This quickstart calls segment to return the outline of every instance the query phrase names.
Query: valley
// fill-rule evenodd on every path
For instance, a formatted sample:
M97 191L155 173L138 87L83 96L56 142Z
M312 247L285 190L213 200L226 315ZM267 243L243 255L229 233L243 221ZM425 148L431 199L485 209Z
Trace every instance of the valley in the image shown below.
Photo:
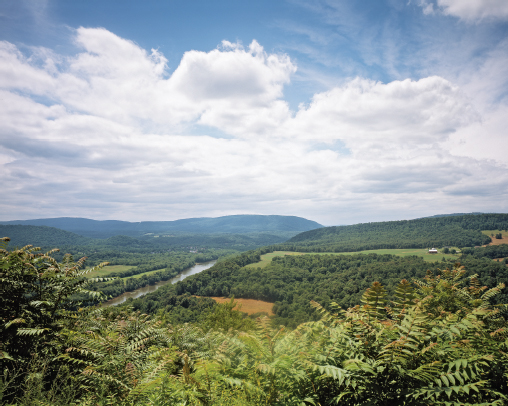
M329 390L311 389L318 382L326 382L341 394L350 389L346 381L371 384L371 374L359 374L356 362L364 368L377 364L381 369L372 376L385 377L385 369L414 394L422 390L435 390L425 381L408 377L404 369L410 361L412 370L433 365L426 373L448 390L451 383L440 378L449 374L448 363L472 365L484 381L500 382L508 368L504 358L508 294L503 286L508 280L508 245L504 243L508 225L508 214L478 214L322 228L281 237L288 231L274 230L252 234L186 234L178 244L164 237L115 235L102 240L46 226L1 224L0 231L14 232L16 246L10 248L5 239L2 253L2 319L2 336L7 337L2 348L11 369L17 366L10 359L25 359L38 347L53 354L41 368L50 371L66 371L76 379L98 370L94 383L108 385L108 390L135 399L155 392L128 381L133 373L148 385L161 385L162 378L188 376L189 380L169 378L166 399L182 390L202 390L208 396L216 396L216 389L199 389L232 379L239 385L272 385L277 374L289 374L289 381L276 383L278 396L294 396L302 390L300 399L329 399ZM48 238L49 243L40 245L50 249L52 242L67 241L62 250L45 256L33 248L17 249L33 231L35 240ZM76 259L84 256L95 267L82 274ZM476 385L478 393L493 394L469 375L463 385ZM229 400L238 395L233 385L221 389ZM456 384L457 398L469 402L470 396ZM417 352L419 358L413 362L402 354ZM246 251L242 245L248 238L253 245ZM429 247L437 247L438 254L429 254ZM248 405L258 405L249 396ZM299 365L311 366L305 372ZM412 336L408 343L401 337ZM292 369L283 369L287 361ZM118 362L119 369L109 367Z

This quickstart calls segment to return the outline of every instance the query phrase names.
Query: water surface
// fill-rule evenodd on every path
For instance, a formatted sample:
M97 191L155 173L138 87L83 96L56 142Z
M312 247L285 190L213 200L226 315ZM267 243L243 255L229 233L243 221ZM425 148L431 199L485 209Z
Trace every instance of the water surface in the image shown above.
M155 291L160 287L165 285L169 283L173 284L183 280L187 277L192 275L197 274L209 268L214 265L217 261L208 261L210 262L201 263L197 264L192 267L185 270L179 274L175 277L165 281L159 281L153 285L149 285L142 287L130 292L126 292L121 295L103 303L101 306L104 307L114 306L125 302L127 299L132 298L134 299Z

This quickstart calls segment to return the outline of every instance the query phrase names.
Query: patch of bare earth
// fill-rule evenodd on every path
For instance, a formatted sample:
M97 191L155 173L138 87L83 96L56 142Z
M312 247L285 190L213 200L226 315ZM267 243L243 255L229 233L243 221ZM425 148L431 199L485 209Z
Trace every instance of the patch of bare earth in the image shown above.
M503 237L500 239L496 239L495 237L491 237L492 241L492 242L487 245L495 245L508 244L508 235L503 234Z
M258 300L250 299L238 299L236 298L234 299L238 304L242 306L238 309L238 306L234 309L239 310L250 315L257 313L266 313L270 316L274 315L272 310L273 306L273 303ZM218 297L210 297L214 300L219 303L223 303L228 302L232 299L228 298Z

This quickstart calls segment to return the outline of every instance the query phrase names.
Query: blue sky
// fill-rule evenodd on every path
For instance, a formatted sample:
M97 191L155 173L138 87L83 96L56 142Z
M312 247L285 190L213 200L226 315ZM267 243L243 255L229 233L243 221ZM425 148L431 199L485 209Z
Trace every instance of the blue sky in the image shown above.
M124 1L4 0L0 5L0 116L1 219L5 220L68 216L138 221L172 219L246 213L298 215L329 225L412 218L448 212L507 212L508 206L508 4L505 0L245 1Z

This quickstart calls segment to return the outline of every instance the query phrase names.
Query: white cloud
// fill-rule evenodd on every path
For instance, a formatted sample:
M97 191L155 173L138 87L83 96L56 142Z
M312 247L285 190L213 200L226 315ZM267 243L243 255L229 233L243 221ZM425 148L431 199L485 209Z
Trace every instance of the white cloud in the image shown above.
M290 75L297 70L287 55L267 54L257 42L253 41L247 51L238 44L223 42L223 50L216 49L210 52L190 51L184 55L180 64L171 77L170 82L179 93L183 95L189 104L195 106L196 113L201 115L199 120L201 124L213 126L238 135L249 131L258 132L263 127L272 126L290 113L286 103L280 100L284 84L289 83Z
M430 15L435 13L433 12L435 12L433 3L427 3L425 2L427 1L423 0L420 3L421 7L423 8L423 13L426 15Z
M483 120L472 125L464 128L450 136L450 139L443 145L455 155L460 156L466 156L502 163L507 166L508 137L506 135L506 119L508 116L508 106L501 105L494 108L483 116Z
M2 62L0 65L0 88L15 89L19 91L25 91L37 94L42 94L51 92L55 87L55 81L51 74L44 70L31 65L29 60L23 56L19 50L14 45L4 41L0 41L0 59Z
M221 48L210 52L190 51L186 52L176 70L168 77L166 70L167 59L155 49L149 54L131 41L123 39L104 29L91 29L79 28L76 33L76 44L86 51L68 59L61 73L55 78L44 78L55 87L57 91L48 91L48 85L38 93L48 94L76 110L119 121L132 125L138 123L160 131L174 131L179 125L201 118L203 124L217 126L230 120L231 114L236 114L238 119L249 120L252 114L263 114L267 109L281 104L282 89L296 68L286 55L267 54L257 42L253 41L246 51L240 44L223 43ZM25 69L30 69L33 75L48 75L45 71L26 64ZM45 83L40 78L35 78L28 83ZM9 58L17 62L21 57L19 53ZM27 79L27 74L21 73L17 76Z
M439 5L445 14L456 16L462 19L469 20L479 20L488 18L501 19L508 19L508 2L505 0L437 0Z
M267 55L258 43L254 40L249 47L248 51L237 45L233 46L229 45L224 52L218 49L207 53L198 51L190 51L185 54L179 66L172 76L171 80L176 82L175 87L194 101L227 99L252 105L268 103L282 96L282 86L289 81L290 74L296 69L287 56Z
M490 48L488 51L483 53L482 58L478 58L472 67L458 69L457 76L457 81L461 84L462 88L470 94L475 95L475 102L484 109L486 113L492 110L494 106L498 104L501 99L507 100L508 90L508 39L504 39Z
M0 43L0 146L2 212L10 217L81 216L143 220L252 212L303 215L326 223L368 221L362 210L379 217L396 207L408 214L441 207L459 196L473 209L469 196L475 196L480 205L497 199L502 190L508 190L507 159L495 146L504 144L505 108L481 119L467 96L454 83L437 76L384 83L358 78L314 96L309 105L291 112L282 92L297 68L287 55L269 54L255 40L247 47L226 41L210 52L187 51L172 75L166 71L167 59L158 51L147 52L134 43L105 30L80 28L76 32L79 54L68 58L42 49L27 57L10 43ZM204 125L214 127L231 139L191 135L194 127ZM486 129L492 133L484 152L475 147L474 140ZM480 190L487 198L477 196Z
M437 0L437 7L443 14L453 16L468 21L478 21L486 19L508 19L508 2L505 0ZM435 11L433 3L430 3L425 0L421 0L420 5L423 9L424 14L433 14Z
M350 147L359 148L366 143L370 145L375 144L391 148L395 145L424 145L444 141L451 132L478 119L478 115L474 110L469 101L456 86L440 77L430 77L416 81L406 80L393 82L386 84L358 78L353 80L340 88L335 88L327 92L315 95L309 107L301 109L289 125L292 133L297 133L310 138L322 138L341 139Z

